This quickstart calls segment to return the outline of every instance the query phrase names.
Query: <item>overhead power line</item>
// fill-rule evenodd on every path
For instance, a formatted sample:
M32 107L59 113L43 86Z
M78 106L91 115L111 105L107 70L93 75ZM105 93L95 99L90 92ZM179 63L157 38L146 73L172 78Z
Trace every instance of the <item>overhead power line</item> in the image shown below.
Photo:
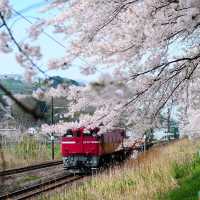
M21 13L25 13L31 10L36 9L46 4L48 2L44 0L43 0L39 2L31 5L25 8L20 10L20 11L17 12ZM14 18L18 16L17 14L16 14L11 17Z
M65 45L64 45L54 37L45 31L42 31L42 33L48 37L50 39L66 50L68 50ZM13 11L19 16L27 22L32 25L35 24L20 12L15 10L15 9L12 8ZM76 56L76 58L77 58L86 64L86 65L91 66L87 61L79 56Z
M25 51L24 53L24 51L17 41L16 40L12 33L11 29L9 28L7 23L4 17L0 11L0 18L2 22L2 23L6 29L11 39L14 43L18 49L20 53L21 52L23 54L33 67L34 67L41 73L45 75L46 75L45 71L44 71L35 63L33 61Z
M66 49L66 47L60 42L53 37L51 35L44 31L42 31L42 33L55 42L59 45ZM12 9L15 13L26 21L30 24L32 25L35 24L26 17L19 12L12 8Z

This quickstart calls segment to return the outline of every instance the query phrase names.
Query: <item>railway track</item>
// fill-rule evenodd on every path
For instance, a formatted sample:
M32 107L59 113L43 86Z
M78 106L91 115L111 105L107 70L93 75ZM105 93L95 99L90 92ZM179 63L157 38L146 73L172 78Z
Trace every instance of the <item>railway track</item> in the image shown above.
M6 199L12 200L10 199L17 200L22 200L30 198L40 194L54 189L58 187L60 187L64 185L71 184L75 181L82 179L85 176L75 175L70 175L62 174L58 176L45 181L43 181L40 183L35 184L19 190L9 193L5 194L1 196L0 197L1 200L8 200Z
M63 161L62 160L58 160L56 161L50 161L38 164L27 166L19 168L15 168L7 170L0 171L0 176L14 175L15 174L26 172L33 170L40 169L53 166L59 165L63 163Z

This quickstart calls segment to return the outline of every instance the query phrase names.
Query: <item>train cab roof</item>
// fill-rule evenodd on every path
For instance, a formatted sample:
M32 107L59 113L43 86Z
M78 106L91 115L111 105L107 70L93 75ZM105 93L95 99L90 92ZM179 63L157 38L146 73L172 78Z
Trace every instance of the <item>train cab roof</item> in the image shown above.
M65 135L64 133L63 137L74 137L89 136L96 136L100 129L98 127L92 128L86 129L88 128L82 127L78 128L70 129L67 129Z

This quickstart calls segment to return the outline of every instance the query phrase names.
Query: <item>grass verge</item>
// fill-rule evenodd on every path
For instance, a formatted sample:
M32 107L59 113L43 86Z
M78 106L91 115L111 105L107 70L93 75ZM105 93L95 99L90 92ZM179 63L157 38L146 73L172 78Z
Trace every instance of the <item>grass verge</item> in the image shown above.
M172 171L175 179L177 180L177 184L178 186L174 189L163 194L158 197L159 200L164 200L162 199L169 200L180 200L178 199L185 200L197 200L198 198L198 193L200 190L200 158L198 154L191 162L185 163L181 165L177 165L176 162L172 168Z
M101 174L96 176L89 180L81 186L75 186L62 192L58 192L54 195L48 196L48 195L39 197L39 199L62 200L117 200L141 200L170 199L177 191L177 196L173 199L180 200L187 192L188 196L190 191L195 195L199 185L198 179L199 175L199 161L197 158L197 152L200 146L200 142L194 142L184 139L169 145L160 147L154 148L145 154L141 155L137 160L130 160L126 162L124 166L113 168ZM178 196L178 192L182 186L182 196ZM191 173L191 169L194 169L194 173ZM187 183L187 187L183 186ZM194 190L190 190L192 186Z
M31 164L33 164L46 161L51 159L51 145L47 144L43 144L34 138L28 137L24 137L16 144L11 145L7 146L2 149L1 150L4 156L4 162L1 158L0 161L0 171L3 167L2 166L7 169L10 168L23 166ZM59 144L55 144L55 159L61 159L60 150L60 146Z

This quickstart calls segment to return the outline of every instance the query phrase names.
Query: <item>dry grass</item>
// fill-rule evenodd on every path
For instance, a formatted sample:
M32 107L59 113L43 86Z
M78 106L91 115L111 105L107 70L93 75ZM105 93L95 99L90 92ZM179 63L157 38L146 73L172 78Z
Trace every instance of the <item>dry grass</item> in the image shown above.
M145 154L141 155L137 160L131 160L127 161L123 167L116 167L102 174L95 177L83 185L84 186L75 187L62 193L56 194L52 197L41 197L41 199L62 200L66 199L69 200L127 200L152 200L156 199L157 195L161 194L170 190L177 187L177 181L174 177L173 170L172 170L174 165L181 165L191 162L199 147L200 142L193 142L185 139L169 145L162 147L158 147L154 148Z
M17 144L5 147L1 150L0 149L1 152L4 156L4 161L1 157L0 162L0 170L5 169L16 167L24 166L37 163L43 162L51 159L51 152L50 147L46 144L42 144L33 138L27 138L25 137L18 143ZM56 159L60 159L59 153L59 149L57 153L56 151Z

